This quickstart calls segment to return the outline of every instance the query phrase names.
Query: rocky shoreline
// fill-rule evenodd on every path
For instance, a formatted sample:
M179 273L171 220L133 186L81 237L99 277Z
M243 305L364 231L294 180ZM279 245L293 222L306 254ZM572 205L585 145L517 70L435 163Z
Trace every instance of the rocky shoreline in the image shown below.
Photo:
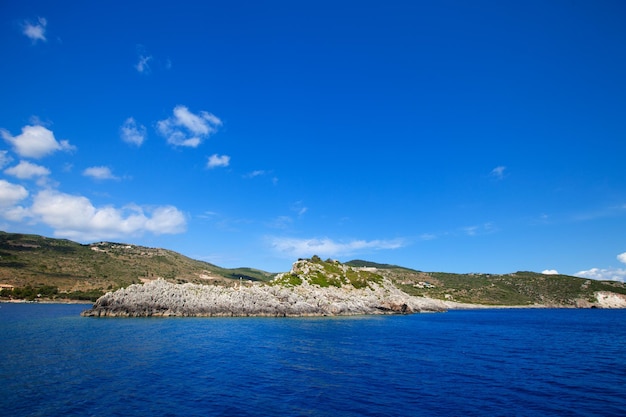
M98 299L91 308L80 314L86 317L238 317L253 316L282 317L327 316L384 314L408 314L420 312L439 312L448 310L443 302L427 298L410 296L396 288L388 281L358 289L353 287L328 287L324 288L305 282L297 286L282 286L261 284L243 285L233 288L210 285L187 284L173 284L160 279L144 284L135 284L123 289L108 293Z
M400 314L409 314L423 312L439 312L458 309L509 308L626 308L626 296L609 292L596 292L594 301L576 299L565 305L545 305L505 306L466 304L410 295L401 290L388 278L368 268L357 268L341 264L337 261L323 261L316 257L309 259L295 261L290 272L279 274L269 283L240 282L234 287L188 283L176 284L160 279L140 284L136 284L103 295L89 309L80 314L86 317L241 317L251 316L284 317Z

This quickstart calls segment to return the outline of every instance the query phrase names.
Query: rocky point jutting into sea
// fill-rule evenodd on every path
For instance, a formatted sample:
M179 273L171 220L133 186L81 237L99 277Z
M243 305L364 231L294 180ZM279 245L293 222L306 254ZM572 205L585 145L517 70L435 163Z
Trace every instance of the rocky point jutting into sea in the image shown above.
M302 259L294 264L290 272L278 275L270 284L256 283L231 287L191 284L173 284L161 279L143 284L135 284L100 297L90 309L83 312L82 316L97 317L204 316L261 316L284 317L380 314L401 314L446 311L444 302L428 298L411 296L400 290L382 276L337 263L317 262Z

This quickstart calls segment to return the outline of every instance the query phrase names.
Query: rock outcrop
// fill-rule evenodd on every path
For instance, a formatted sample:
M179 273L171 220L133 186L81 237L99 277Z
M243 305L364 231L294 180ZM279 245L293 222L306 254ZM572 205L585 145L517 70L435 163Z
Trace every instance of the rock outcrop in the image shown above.
M198 316L263 316L282 317L384 314L407 314L411 313L445 311L445 305L440 301L427 298L410 296L397 288L389 281L379 276L370 281L356 270L337 263L339 273L328 272L324 277L334 283L330 285L324 280L321 285L313 283L311 272L319 279L320 266L308 261L297 261L289 273L279 275L271 284L240 285L234 288L211 285L185 284L173 284L161 279L143 284L135 284L100 297L90 309L82 313L82 316L101 317ZM297 285L290 284L286 277L297 279Z
M626 295L616 293L604 291L600 291L595 293L596 298L598 302L594 306L601 308L626 308Z

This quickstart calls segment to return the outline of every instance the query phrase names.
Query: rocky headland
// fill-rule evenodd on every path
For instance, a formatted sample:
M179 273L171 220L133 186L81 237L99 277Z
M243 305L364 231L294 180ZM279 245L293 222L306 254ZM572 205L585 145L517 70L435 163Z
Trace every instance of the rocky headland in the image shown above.
M81 314L90 317L178 317L198 316L202 317L247 316L292 317L385 314L407 314L421 312L435 312L447 310L444 302L424 297L411 296L397 288L390 280L368 271L314 258L310 260L300 260L294 264L290 272L281 274L269 283L241 283L235 287L228 287L187 283L175 284L159 279L143 284L135 284L100 297L91 308Z

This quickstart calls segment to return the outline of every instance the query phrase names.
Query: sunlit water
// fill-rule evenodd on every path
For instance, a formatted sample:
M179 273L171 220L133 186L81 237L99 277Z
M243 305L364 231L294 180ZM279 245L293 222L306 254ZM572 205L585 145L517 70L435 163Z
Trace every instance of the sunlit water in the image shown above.
M399 316L335 318L238 318L100 319L79 317L85 305L0 304L0 416L439 416L626 416L626 310L485 310Z

